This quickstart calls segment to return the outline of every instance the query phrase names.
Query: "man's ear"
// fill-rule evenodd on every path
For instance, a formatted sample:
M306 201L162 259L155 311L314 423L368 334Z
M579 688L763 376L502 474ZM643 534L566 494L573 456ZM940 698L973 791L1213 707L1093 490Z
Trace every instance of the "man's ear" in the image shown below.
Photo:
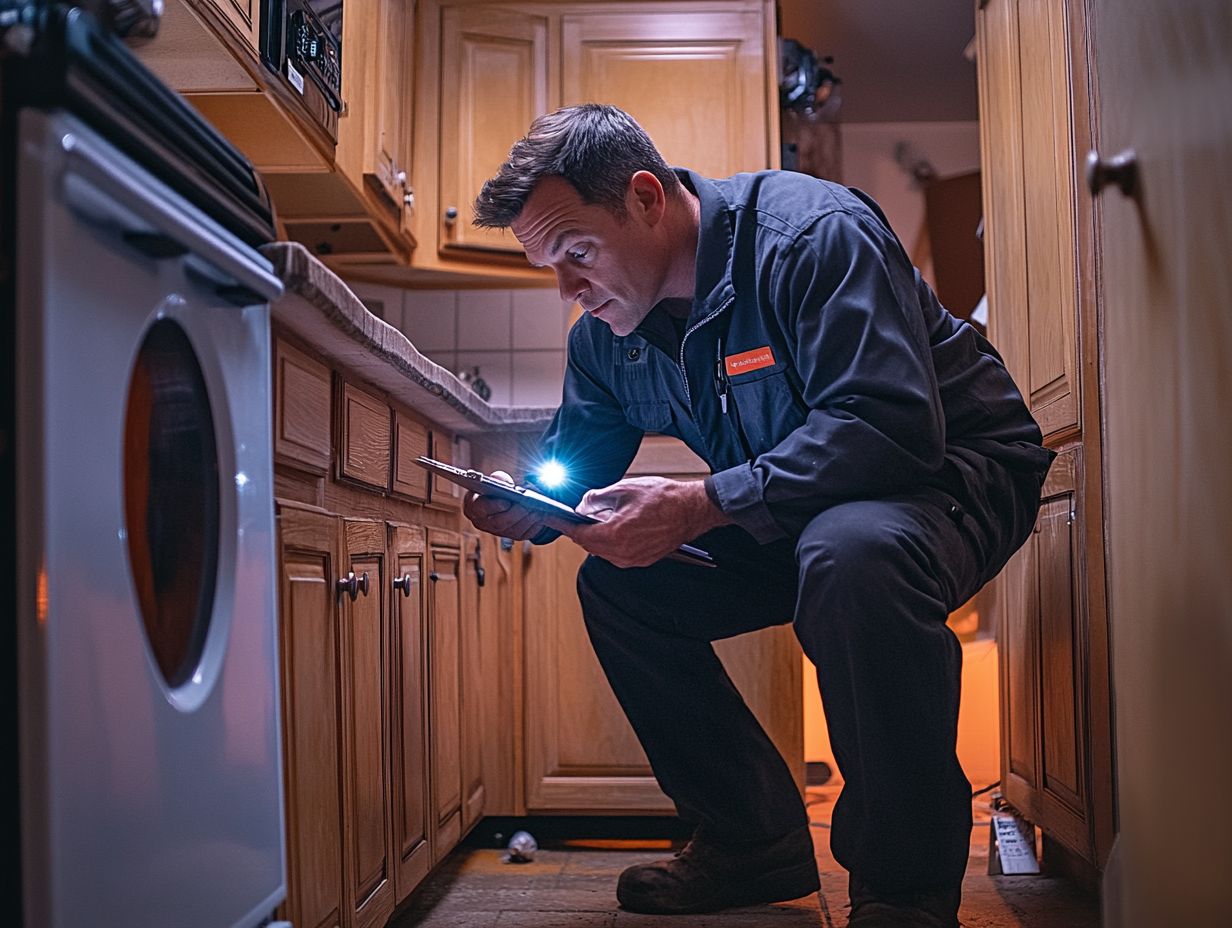
M652 172L641 170L634 173L630 179L627 205L632 215L638 216L648 225L653 227L662 220L666 207L666 194L660 181Z

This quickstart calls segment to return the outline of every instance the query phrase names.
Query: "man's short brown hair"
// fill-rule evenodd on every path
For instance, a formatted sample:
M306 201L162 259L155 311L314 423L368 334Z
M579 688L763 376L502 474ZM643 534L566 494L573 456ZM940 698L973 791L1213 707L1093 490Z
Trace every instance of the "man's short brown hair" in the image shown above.
M630 115L612 105L589 103L566 107L536 118L523 138L514 144L508 157L495 176L485 183L474 205L476 227L506 228L516 219L536 185L546 176L559 176L571 184L585 203L603 206L621 218L625 215L625 198L631 176L642 169L655 175L669 195L675 195L681 184L646 133Z

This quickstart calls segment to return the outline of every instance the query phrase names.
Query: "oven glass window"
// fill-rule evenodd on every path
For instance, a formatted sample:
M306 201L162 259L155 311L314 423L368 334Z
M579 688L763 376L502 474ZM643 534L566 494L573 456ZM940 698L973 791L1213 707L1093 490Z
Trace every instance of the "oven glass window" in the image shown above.
M200 661L213 606L219 547L220 480L214 426L202 371L182 326L163 318L150 327L139 352L129 386L124 445L125 511L130 562L148 643L165 680L173 689L190 680Z

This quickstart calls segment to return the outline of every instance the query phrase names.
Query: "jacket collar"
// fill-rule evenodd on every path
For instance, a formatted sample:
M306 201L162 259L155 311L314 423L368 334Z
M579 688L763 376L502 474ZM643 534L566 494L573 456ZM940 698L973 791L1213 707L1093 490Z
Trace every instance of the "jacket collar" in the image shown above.
M733 237L731 208L717 184L711 180L686 169L676 169L677 175L685 186L698 197L700 204L700 219L696 266L695 291L690 323L697 321L715 310L735 294L732 278Z

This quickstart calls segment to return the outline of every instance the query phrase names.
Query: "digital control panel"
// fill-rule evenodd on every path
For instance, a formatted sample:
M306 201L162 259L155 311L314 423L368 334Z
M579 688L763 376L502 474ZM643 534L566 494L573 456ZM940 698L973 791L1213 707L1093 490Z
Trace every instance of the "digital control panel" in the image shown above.
M332 109L336 112L341 110L341 76L340 53L337 41L308 8L293 10L288 18L286 37L286 51L287 59L308 74L321 90Z

